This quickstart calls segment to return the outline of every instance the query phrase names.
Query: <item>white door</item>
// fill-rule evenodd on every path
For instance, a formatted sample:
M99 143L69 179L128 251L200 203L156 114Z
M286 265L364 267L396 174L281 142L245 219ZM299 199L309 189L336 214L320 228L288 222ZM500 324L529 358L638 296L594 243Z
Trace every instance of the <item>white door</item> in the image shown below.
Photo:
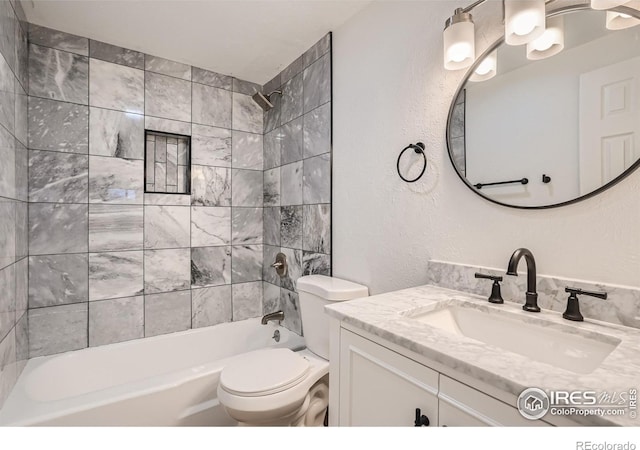
M580 80L580 149L579 153L580 173L580 190L582 195L589 193L613 180L633 164L640 156L638 141L640 137L640 57L624 61L581 75Z

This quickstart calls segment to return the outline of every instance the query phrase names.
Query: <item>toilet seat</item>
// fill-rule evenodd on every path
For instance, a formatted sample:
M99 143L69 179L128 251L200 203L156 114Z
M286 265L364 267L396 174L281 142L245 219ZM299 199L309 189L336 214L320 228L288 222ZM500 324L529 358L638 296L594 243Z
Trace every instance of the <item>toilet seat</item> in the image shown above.
M220 379L220 386L226 391L231 394L244 397L259 397L278 393L290 389L303 381L307 376L310 370L309 361L287 348L279 348L275 349L263 349L248 353L238 358L223 369ZM255 372L262 367L269 367L268 371L260 372L258 377Z

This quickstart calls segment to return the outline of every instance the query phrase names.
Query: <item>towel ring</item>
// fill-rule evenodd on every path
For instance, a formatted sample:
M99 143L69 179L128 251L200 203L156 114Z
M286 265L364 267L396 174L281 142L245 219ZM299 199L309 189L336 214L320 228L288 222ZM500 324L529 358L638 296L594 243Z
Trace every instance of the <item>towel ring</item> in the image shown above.
M397 170L398 174L402 180L408 183L412 183L418 181L422 177L426 170L427 166L427 161L425 153L425 144L421 142L417 142L419 143L409 145L403 149L400 153L398 157L397 164ZM423 168L420 173L416 178L411 180L404 177L400 172L400 161L404 153L409 149L413 149L417 154L421 154L423 158L424 162Z

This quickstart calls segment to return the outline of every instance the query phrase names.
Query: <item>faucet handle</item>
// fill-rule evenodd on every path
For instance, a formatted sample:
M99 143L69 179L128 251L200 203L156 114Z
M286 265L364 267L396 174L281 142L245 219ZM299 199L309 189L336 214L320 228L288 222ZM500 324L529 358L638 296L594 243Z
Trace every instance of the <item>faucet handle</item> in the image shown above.
M492 280L493 282L491 295L489 296L488 301L495 304L503 304L504 301L501 295L501 288L499 283L503 280L503 276L496 276L488 275L480 273L475 273L475 278Z
M563 318L574 321L584 321L584 318L581 313L579 308L579 304L578 295L585 295L602 299L606 300L608 296L607 292L599 292L587 291L580 289L565 287L565 292L569 293L570 295L567 302L567 308L563 314Z

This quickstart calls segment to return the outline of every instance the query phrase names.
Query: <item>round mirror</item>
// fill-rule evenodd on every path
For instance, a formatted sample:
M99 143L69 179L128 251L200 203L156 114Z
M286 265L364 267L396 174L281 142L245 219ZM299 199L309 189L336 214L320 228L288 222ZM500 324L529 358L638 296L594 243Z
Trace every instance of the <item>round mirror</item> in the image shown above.
M611 11L598 11L583 6L563 9L550 14L547 19L547 34L532 44L511 47L499 40L472 66L452 102L447 129L449 156L459 176L474 192L491 201L506 206L531 209L562 206L590 197L612 186L631 173L640 163L640 25L640 11L624 6Z

